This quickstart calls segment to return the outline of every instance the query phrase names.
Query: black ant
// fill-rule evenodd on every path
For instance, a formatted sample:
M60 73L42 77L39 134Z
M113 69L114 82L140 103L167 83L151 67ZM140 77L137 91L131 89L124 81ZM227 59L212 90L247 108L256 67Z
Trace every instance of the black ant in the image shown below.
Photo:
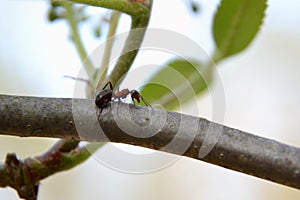
M95 103L98 108L100 109L100 114L104 108L107 107L112 100L113 98L119 100L124 99L130 94L134 105L135 107L135 100L139 103L140 103L140 99L144 102L146 106L150 106L152 108L151 106L141 94L136 90L132 90L124 89L115 93L113 92L113 88L111 82L108 82L103 88L97 95L95 99ZM110 89L105 89L109 84Z

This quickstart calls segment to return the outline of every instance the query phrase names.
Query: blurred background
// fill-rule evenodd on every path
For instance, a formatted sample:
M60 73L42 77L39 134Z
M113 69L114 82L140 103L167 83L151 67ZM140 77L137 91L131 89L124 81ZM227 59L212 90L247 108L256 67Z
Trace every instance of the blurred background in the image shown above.
M274 0L269 0L265 21L258 35L247 50L218 64L218 68L225 92L226 111L224 125L236 128L292 145L300 147L300 36L300 2L293 0L280 1ZM155 172L137 175L124 173L112 169L91 158L86 162L69 171L57 174L42 181L39 196L41 200L64 199L76 200L85 199L170 199L177 200L188 199L192 200L201 199L217 200L222 199L255 199L259 200L274 199L281 199L300 200L300 191L274 183L205 163L186 158L180 157L171 165ZM47 19L48 1L41 0L37 1L2 0L0 10L0 93L4 94L54 97L73 97L74 87L74 81L64 78L64 75L77 76L81 63L73 44L69 39L69 29L65 22L49 23ZM196 1L201 5L199 14L192 13L187 0L165 0L154 2L153 13L149 27L169 29L185 35L196 42L210 54L214 46L211 34L211 27L213 16L219 1ZM3 163L7 152L16 152L20 158L37 155L44 151L56 141L52 139L29 139L0 136L0 156ZM82 25L81 30L88 52L92 52L103 40L96 40L91 33L91 26ZM202 117L211 119L211 104L209 94L199 96L199 109ZM13 200L18 199L16 192L9 188L0 188L0 199L6 199ZM130 20L129 16L123 15L118 29L120 33L129 30ZM107 10L97 8L90 11L105 15ZM134 152L143 151L143 148L134 148ZM104 25L103 34L107 31ZM136 61L135 65L142 64Z

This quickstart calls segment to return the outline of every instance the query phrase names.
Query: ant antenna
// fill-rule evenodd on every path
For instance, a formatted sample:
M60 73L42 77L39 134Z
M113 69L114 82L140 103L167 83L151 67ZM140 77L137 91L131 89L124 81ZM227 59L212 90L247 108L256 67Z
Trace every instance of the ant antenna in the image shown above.
M141 95L140 96L142 100L145 104L147 106L151 107L152 108L151 104Z
M140 94L141 99L145 104L146 106L151 108L152 112L154 111L154 110L150 103L141 95Z

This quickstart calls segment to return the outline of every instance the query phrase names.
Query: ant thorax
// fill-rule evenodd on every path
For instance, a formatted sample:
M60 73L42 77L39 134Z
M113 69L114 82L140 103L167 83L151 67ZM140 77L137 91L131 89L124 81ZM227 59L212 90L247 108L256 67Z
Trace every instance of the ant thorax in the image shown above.
M124 89L120 91L114 92L113 89L111 82L108 82L103 88L97 95L95 101L96 106L101 110L100 113L102 112L103 108L107 107L113 100L118 100L120 101L126 99L127 96L130 95L133 103L135 106L135 99L139 104L141 99L145 104L147 106L151 106L143 97L137 90L134 90ZM107 86L111 87L109 88L111 89L106 89Z

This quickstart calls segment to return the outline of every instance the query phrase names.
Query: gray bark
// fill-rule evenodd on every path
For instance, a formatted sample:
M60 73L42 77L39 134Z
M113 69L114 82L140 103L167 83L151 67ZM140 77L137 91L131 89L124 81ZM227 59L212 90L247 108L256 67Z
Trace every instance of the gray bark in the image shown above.
M130 144L167 152L192 158L258 177L295 188L300 189L300 149L285 144L211 122L205 119L147 107L135 107L130 104L114 102L101 113L95 106L94 100L80 99L47 98L0 95L0 134L27 137L45 137L71 139L78 139L83 141L112 142Z

